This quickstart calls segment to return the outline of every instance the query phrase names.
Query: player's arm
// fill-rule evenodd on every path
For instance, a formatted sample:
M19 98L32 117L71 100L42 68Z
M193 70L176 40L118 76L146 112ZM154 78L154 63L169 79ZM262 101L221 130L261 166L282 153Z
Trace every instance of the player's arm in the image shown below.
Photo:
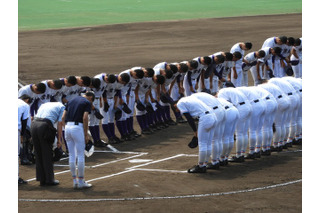
M83 119L83 124L84 134L85 144L87 144L89 140L88 129L88 125L89 117L88 119L89 112L84 112Z
M194 136L198 137L197 136L197 128L195 123L194 120L190 114L190 113L187 112L182 114L186 117L188 123L192 129L194 133Z
M134 91L135 95L135 101L138 101L139 99L139 91L140 85L138 84L135 89Z
M261 61L258 60L256 65L257 75L258 80L261 80L260 71L260 67Z
M233 75L234 79L237 79L238 77L235 65L233 68L232 66L232 72L234 73L234 77Z

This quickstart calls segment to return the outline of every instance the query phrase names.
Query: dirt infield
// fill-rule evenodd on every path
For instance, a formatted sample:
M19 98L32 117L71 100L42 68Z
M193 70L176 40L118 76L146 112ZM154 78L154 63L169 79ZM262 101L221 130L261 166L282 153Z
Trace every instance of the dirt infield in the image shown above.
M205 174L188 174L185 170L197 163L197 150L188 149L187 142L193 137L188 124L181 124L157 132L149 136L144 136L134 141L126 142L113 146L119 152L113 152L109 149L100 150L91 157L86 159L86 179L94 185L91 189L80 191L73 190L67 159L58 162L55 167L56 179L60 180L60 185L56 187L40 187L38 182L34 181L35 173L35 166L20 166L20 176L30 182L26 185L19 187L19 212L69 212L75 208L78 212L276 212L302 212L302 146L295 146L281 152L240 164L231 163L217 171L209 171ZM117 73L134 66L152 67L156 64L163 61L173 62L192 59L197 56L207 55L220 51L229 51L232 45L240 41L252 41L254 50L259 49L266 38L277 35L302 37L302 14L286 15L228 18L112 25L106 26L30 32L19 32L19 78L28 83L34 83L46 79L54 79L71 75L87 75L92 76L102 72ZM250 85L252 80L249 73ZM140 130L136 124L135 129ZM103 139L107 138L101 133Z

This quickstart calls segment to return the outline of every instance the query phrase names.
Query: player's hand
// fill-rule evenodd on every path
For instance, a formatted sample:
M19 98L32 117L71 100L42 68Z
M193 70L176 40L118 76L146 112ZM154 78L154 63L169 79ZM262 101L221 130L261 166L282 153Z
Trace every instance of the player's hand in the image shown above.
M60 148L61 148L62 144L60 140L58 140L57 143L57 147Z
M89 142L90 138L89 134L88 136L87 134L85 137L85 144L87 144Z

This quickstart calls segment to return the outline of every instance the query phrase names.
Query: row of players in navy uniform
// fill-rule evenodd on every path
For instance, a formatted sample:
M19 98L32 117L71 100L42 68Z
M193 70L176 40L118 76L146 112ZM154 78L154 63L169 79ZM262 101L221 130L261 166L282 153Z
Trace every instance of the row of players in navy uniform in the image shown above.
M261 84L262 80L272 77L283 77L288 68L292 68L295 78L301 78L302 48L301 40L283 36L267 39L260 50L248 54L244 57L244 52L252 48L252 44L248 42L240 42L234 45L229 52L220 52L207 56L197 57L192 60L175 63L162 62L152 68L134 67L115 75L103 73L97 75L92 78L87 76L72 76L55 80L46 80L36 84L26 85L19 90L19 97L25 94L33 98L30 111L32 117L41 104L51 101L59 101L64 104L85 91L93 91L96 98L93 105L89 120L89 127L95 146L102 147L107 145L100 138L100 119L102 124L102 128L109 139L109 143L118 143L124 140L133 140L140 135L133 128L134 111L142 134L150 134L154 131L173 125L186 122L182 117L181 113L173 110L176 117L176 122L171 118L170 107L182 97L187 97L195 93L204 92L216 94L230 81L237 87L247 86L248 70L250 70L254 80L255 85ZM122 137L120 139L115 134L115 125ZM237 141L241 141L239 134ZM240 155L237 150L237 158Z

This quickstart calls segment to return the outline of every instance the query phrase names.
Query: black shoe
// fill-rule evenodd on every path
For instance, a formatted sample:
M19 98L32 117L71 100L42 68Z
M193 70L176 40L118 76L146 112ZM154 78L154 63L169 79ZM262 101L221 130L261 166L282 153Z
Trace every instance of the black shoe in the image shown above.
M165 127L163 128L168 128L169 126L166 122L162 122L162 125Z
M292 142L288 143L287 142L287 146L288 148L292 147Z
M259 151L260 152L255 152L254 154L256 159L257 158L261 158L261 152Z
M55 181L44 184L47 186L54 186L59 185L60 182L57 180L53 180Z
M32 161L31 163L28 159L24 159L22 160L21 161L21 165L32 165Z
M226 161L224 160L220 161L219 160L219 165L222 166L226 166Z
M218 170L220 166L220 164L219 163L215 164L209 163L206 165L207 170L208 169Z
M168 126L169 125L173 125L171 126L176 125L177 125L177 123L171 119L167 121Z
M261 151L261 155L264 156L270 156L271 155L271 151L269 150L264 150L266 151Z
M225 159L224 162L225 166L229 165L228 164L228 159Z
M64 158L69 157L68 153L64 152L63 151L61 158Z
M112 138L116 145L117 144L123 142L122 140L121 142L121 139L115 136L115 137Z
M288 149L288 148L287 144L289 143L287 143L283 145L282 148L283 149Z
M292 144L295 145L301 145L302 141L302 139L297 139L299 140L293 139Z
M121 141L130 141L130 137L129 139L128 135L124 135L122 136L121 137Z
M57 180L52 181L54 182L48 182L50 183L44 182L40 182L40 186L54 186L59 185L60 182Z
M141 134L148 135L152 134L152 132L150 130L146 129L144 130L143 131L142 129Z
M240 156L240 157L233 156L233 157L227 160L230 162L235 162L240 163L244 162L244 156Z
M176 119L176 122L179 123L184 123L188 122L181 117L180 117Z
M96 147L106 147L106 144L104 143L100 140L96 141L94 143L95 148Z
M281 152L282 151L282 147L275 147L271 146L270 149L271 152Z
M28 182L19 177L18 182L18 184L27 184Z
M135 137L136 138L141 136L141 134L139 134L134 130L129 134Z
M243 158L248 159L255 159L255 153L251 154L248 154Z
M195 165L195 166L189 169L188 168L188 173L206 173L206 166L202 167L198 166L200 165Z

